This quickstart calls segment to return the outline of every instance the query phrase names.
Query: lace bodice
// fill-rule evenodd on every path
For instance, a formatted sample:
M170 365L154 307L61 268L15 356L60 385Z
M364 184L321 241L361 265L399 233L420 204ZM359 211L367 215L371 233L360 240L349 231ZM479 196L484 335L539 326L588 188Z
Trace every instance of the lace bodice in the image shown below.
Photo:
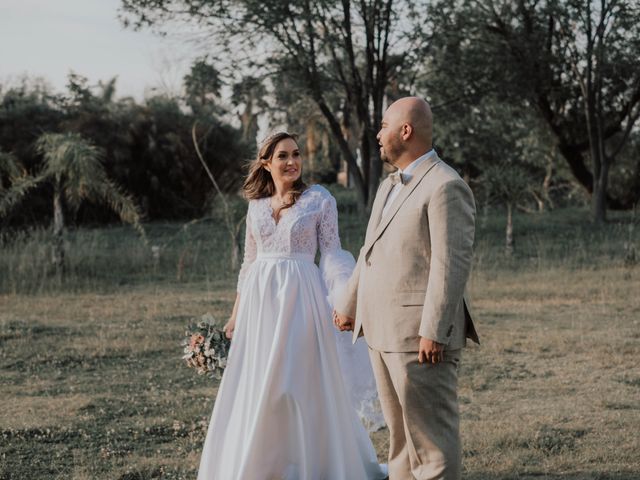
M248 269L260 253L303 254L315 255L319 247L322 256L340 252L341 247L338 231L338 216L335 198L323 187L315 185L304 191L295 204L281 213L280 220L276 223L268 197L250 201L247 214L244 258L238 281L239 292Z

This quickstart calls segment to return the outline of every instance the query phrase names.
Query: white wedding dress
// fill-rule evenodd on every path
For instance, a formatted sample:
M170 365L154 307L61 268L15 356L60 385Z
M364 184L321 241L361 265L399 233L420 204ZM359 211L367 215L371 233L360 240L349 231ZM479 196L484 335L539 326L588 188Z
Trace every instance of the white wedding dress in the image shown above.
M249 201L244 260L238 283L240 298L235 329L227 365L217 395L201 458L198 480L348 480L381 479L386 477L385 467L378 464L375 451L357 411L371 430L380 426L382 417L376 403L375 385L364 341L351 345L349 332L341 334L333 327L329 302L337 295L353 269L353 257L341 249L338 233L336 201L324 187L314 186L307 189L292 207L282 212L280 221L275 224L269 198ZM318 246L321 253L320 269L313 263Z

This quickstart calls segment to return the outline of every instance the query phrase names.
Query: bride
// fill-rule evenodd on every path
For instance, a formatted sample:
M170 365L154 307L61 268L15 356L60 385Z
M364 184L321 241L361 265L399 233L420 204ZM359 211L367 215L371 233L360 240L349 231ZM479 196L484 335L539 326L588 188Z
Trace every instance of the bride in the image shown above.
M232 340L228 363L218 391L201 459L198 480L353 480L386 478L384 467L378 464L375 451L366 430L356 414L356 408L373 429L379 425L379 410L375 409L375 384L364 343L352 347L347 334L336 332L332 325L330 304L350 275L354 263L351 255L341 249L335 198L321 186L308 187L301 181L302 159L294 136L281 131L265 140L244 184L245 195L249 199L244 260L239 276L237 299L225 331ZM318 247L321 253L320 268L313 263Z

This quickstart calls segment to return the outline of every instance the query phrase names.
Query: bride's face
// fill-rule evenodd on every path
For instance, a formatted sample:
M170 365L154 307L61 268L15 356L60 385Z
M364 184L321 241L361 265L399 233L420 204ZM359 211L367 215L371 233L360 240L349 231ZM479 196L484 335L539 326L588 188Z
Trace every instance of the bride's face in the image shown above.
M284 184L292 184L300 178L302 171L302 159L298 145L292 138L286 138L277 143L272 156L266 163L265 168L270 171L274 182Z

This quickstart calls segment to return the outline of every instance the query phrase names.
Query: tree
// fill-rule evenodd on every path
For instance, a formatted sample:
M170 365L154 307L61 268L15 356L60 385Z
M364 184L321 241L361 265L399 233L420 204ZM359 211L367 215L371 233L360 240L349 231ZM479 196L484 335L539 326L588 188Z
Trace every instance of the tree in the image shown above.
M34 142L43 131L56 131L65 116L64 112L59 103L59 96L53 93L47 85L42 80L25 77L13 85L5 85L0 100L0 147L6 152L11 152L27 169L31 169L39 163L40 159L35 153L32 147Z
M64 269L64 248L63 237L65 226L65 207L73 211L77 210L83 202L87 201L103 203L113 210L122 220L133 225L144 236L144 229L140 223L141 215L133 199L107 177L102 162L102 152L75 133L59 134L45 133L36 141L36 150L44 158L44 168L39 172L32 175L25 174L19 177L13 176L11 186L3 192L0 198L0 217L5 215L38 186L46 183L52 186L53 227L54 243L52 254L52 260L60 274Z
M413 57L417 32L422 26L423 2L392 0L374 0L354 2L347 0L325 0L317 3L307 0L260 2L246 0L122 0L125 24L139 27L163 24L175 20L193 21L212 32L215 45L233 46L234 55L231 61L237 64L243 58L249 58L266 72L272 69L288 73L315 103L326 120L332 134L348 164L362 207L371 207L382 170L376 136L381 120L388 85L403 66L403 75L410 79L418 63ZM357 151L350 146L340 119L353 117L358 122L359 138ZM341 103L332 105L327 98L327 92L340 92ZM264 52L263 61L256 61L256 52ZM361 168L357 162L358 154L362 160ZM402 22L398 14L404 12Z
M238 82L233 85L233 89L232 104L236 107L242 108L238 114L242 127L242 138L245 143L250 144L255 144L257 140L258 126L258 113L265 110L269 107L265 99L267 93L263 82L251 76L245 76Z
M486 94L476 103L464 103L451 108L434 104L433 111L437 119L434 141L442 158L460 171L463 177L473 188L482 187L481 178L485 169L508 160L515 163L527 172L526 178L531 182L525 190L535 203L539 212L555 206L559 194L563 193L572 176L558 166L557 152L550 135L538 117L532 111L502 100L501 96ZM518 205L525 209L528 202Z
M213 103L219 96L223 84L219 71L208 60L206 56L195 61L191 67L190 71L184 78L184 83L186 103L190 106L194 114L199 115L204 113L203 110L211 110L215 104Z
M506 208L505 251L509 257L515 249L513 219L517 208L522 208L533 201L539 202L544 195L544 184L548 175L546 160L540 162L539 141L545 137L540 134L539 124L530 112L527 114L514 106L500 102L499 97L485 95L478 104L458 106L452 114L437 108L434 114L443 117L438 123L436 142L446 145L442 154L450 163L461 168L466 181L470 183L480 203L496 204Z
M571 69L580 88L583 113L585 119L592 169L593 182L592 207L594 219L603 222L606 217L606 202L611 164L622 149L640 115L640 40L640 3L614 0L601 0L597 2L587 1L570 3L568 22L562 23L558 30L559 36L566 42Z
M212 188L195 154L191 139L191 129L196 116L184 108L185 99L163 95L148 96L140 105L131 97L115 98L116 78L92 85L81 75L71 74L66 91L61 94L54 93L40 80L26 78L0 88L0 150L12 153L25 172L38 172L44 168L44 158L32 147L42 132L75 132L102 151L102 164L108 178L135 197L147 219L192 219L207 213L212 195ZM242 140L240 132L212 114L220 110L219 103L210 95L199 126L198 137L205 160L218 181L223 192L236 192L240 184L244 160L250 157L255 144L248 148ZM3 225L14 227L22 225L49 224L53 221L50 197L50 187L43 184L42 188L31 190L27 199L21 202L19 213L3 218ZM84 202L76 212L67 212L65 224L106 223L117 221L118 217L108 208L98 203Z
M530 174L524 167L514 162L503 161L498 164L491 165L484 169L480 179L483 188L489 202L498 204L506 207L505 248L505 253L508 257L512 255L515 247L513 232L513 215L518 203L529 195L529 191L531 179Z
M536 112L545 125L575 178L592 196L592 216L597 222L605 219L606 206L623 207L631 206L607 195L610 167L628 139L640 114L640 7L637 1L530 1L476 0L477 1L437 2L430 9L435 33L430 39L434 54L434 71L448 79L448 102L474 102L487 93L498 93L507 101Z

